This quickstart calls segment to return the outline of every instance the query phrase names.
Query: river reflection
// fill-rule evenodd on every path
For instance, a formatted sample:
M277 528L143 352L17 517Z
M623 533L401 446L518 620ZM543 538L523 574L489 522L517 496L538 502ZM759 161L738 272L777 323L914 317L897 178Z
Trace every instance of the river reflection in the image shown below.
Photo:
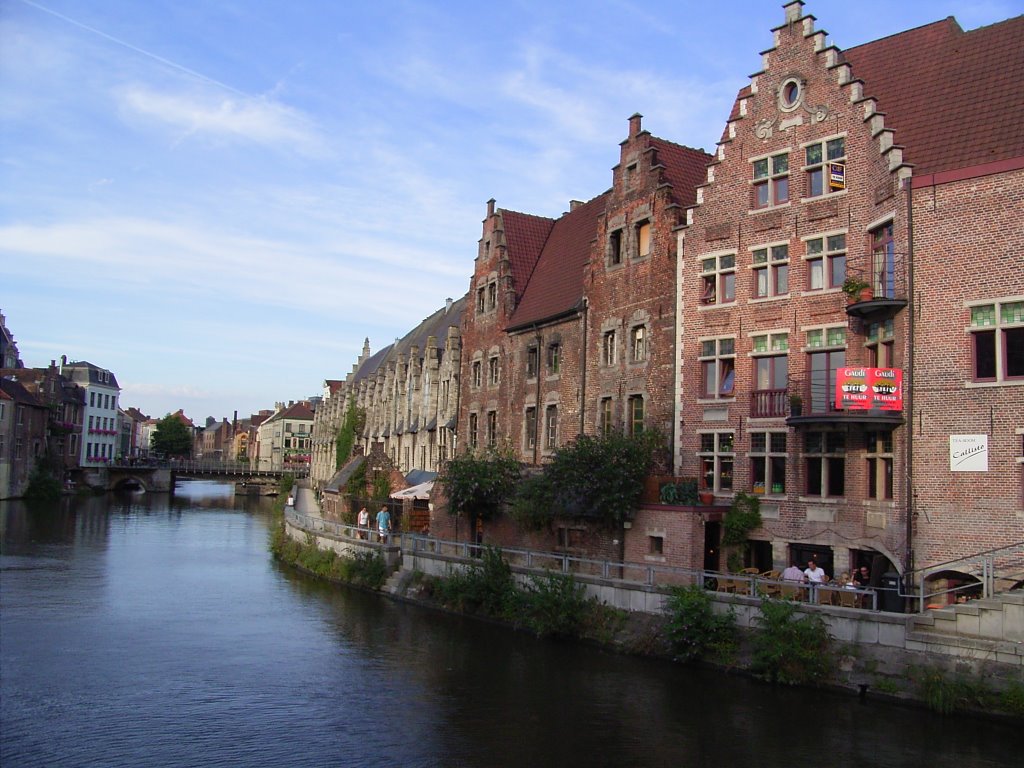
M1010 728L992 723L970 723L824 693L772 688L745 679L619 656L569 642L543 642L487 624L312 581L274 563L267 554L268 502L232 496L229 485L180 484L174 497L151 495L64 500L57 508L29 511L22 503L0 502L0 577L0 764L7 766L640 766L798 766L810 763L870 766L999 766L1019 764L1019 738Z

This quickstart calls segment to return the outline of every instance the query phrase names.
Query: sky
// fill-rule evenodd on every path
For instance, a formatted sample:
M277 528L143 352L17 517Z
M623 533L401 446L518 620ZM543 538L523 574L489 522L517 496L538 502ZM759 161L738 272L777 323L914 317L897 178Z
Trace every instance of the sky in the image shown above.
M738 90L748 83L783 16L781 1L593 0L418 1L414 0L0 0L0 309L28 367L44 366L63 355L113 370L122 389L121 403L157 418L181 408L192 419L243 417L282 402L321 394L323 380L345 378L367 339L376 352L468 289L488 198L509 209L553 217L607 190L632 113L643 114L643 127L665 140L713 151ZM804 6L836 46L847 48L954 14L966 30L1024 13L1024 1L811 0Z

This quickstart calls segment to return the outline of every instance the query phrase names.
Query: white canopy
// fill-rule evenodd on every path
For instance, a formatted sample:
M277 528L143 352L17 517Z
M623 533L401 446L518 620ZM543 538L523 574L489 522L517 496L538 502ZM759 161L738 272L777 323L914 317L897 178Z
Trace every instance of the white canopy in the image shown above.
M432 480L398 491L391 493L390 497L394 499L420 499L425 500L429 498L431 490L434 484L434 480Z

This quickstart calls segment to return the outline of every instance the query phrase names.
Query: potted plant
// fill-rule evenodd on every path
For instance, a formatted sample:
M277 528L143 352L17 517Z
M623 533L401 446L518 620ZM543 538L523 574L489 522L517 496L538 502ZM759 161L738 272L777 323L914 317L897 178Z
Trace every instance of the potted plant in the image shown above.
M791 416L797 416L802 415L802 396L797 393L792 393L789 397Z
M841 289L846 295L850 302L865 301L872 299L871 284L856 276L848 276L842 284Z

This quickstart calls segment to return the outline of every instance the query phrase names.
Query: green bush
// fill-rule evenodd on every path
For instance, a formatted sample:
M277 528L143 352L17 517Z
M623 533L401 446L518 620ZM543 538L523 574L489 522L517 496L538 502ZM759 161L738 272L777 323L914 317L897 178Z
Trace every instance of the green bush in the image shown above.
M998 701L999 708L1009 713L1018 717L1024 717L1024 685L1014 682L999 694Z
M524 590L516 592L518 605L516 612L521 623L539 637L556 636L575 636L579 634L592 602L587 599L584 586L576 581L571 575L554 572L548 572L543 575L531 575Z
M815 683L827 678L832 667L832 641L823 618L815 613L796 618L797 606L789 601L763 599L760 608L761 615L753 618L760 629L752 638L753 652L752 671L770 681L793 685Z
M711 654L722 660L729 661L734 657L737 643L735 616L731 609L727 614L716 614L713 610L713 602L710 595L698 585L673 588L667 600L665 609L668 616L666 631L677 661L689 662Z
M484 547L480 564L452 573L438 580L434 592L442 603L462 612L477 613L503 619L509 614L515 600L515 587L510 567L503 557L500 548Z

